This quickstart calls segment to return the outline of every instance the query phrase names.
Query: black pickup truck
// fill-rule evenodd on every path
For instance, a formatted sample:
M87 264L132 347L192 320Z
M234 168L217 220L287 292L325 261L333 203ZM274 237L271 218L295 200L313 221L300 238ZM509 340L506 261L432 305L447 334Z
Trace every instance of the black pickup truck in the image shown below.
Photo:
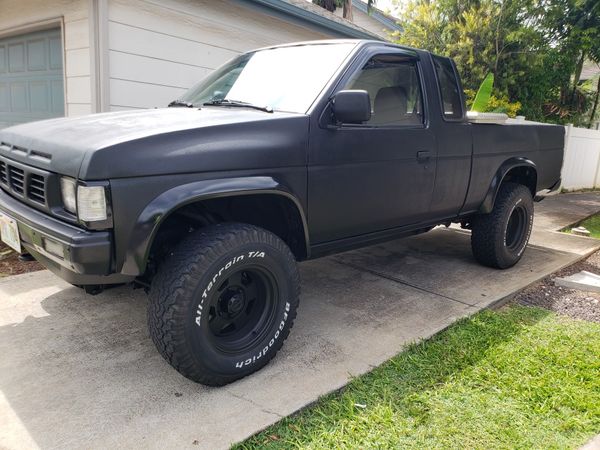
M562 126L472 123L466 118L464 95L452 60L423 51L375 41L336 40L310 42L271 47L243 54L228 62L166 108L108 113L50 120L16 126L0 131L0 218L2 240L21 253L28 253L68 282L94 294L113 284L136 283L149 291L148 323L151 337L166 360L187 378L209 385L223 385L258 370L274 356L290 332L299 302L300 282L295 262L427 231L439 224L459 223L470 231L474 258L483 264L502 269L518 263L529 240L533 217L533 200L559 186L565 134Z

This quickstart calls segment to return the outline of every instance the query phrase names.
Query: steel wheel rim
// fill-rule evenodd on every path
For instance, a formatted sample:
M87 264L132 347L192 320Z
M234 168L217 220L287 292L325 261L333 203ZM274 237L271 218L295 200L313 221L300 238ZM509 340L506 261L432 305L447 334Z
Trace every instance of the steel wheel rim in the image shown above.
M239 269L224 279L208 298L208 325L209 335L216 348L222 352L237 354L252 348L260 341L264 339L270 329L274 319L278 296L277 284L273 275L262 267L253 266Z

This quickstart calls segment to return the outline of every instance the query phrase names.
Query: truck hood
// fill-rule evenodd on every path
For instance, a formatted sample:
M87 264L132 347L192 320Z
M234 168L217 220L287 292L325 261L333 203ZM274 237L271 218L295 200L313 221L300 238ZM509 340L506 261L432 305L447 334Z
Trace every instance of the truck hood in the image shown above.
M196 108L169 108L103 113L74 118L51 119L14 126L0 131L0 155L46 170L86 180L180 173L211 170L228 170L255 167L259 164L276 167L304 163L307 140L308 117L300 114L278 112L270 113L242 108L218 107L205 107L200 110ZM265 159L265 151L274 146L287 147L291 145L297 150L302 146L304 155L299 160L289 153L287 158ZM236 155L225 155L229 151Z

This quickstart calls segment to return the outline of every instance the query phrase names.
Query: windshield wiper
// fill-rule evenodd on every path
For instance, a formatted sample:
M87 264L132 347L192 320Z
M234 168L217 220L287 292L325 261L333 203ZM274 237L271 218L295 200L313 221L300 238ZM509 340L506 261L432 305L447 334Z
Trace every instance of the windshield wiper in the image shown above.
M246 102L236 100L224 99L219 100L214 100L207 102L203 103L203 106L219 106L240 107L244 107L258 110L270 113L273 113L273 108L269 106L262 106L256 105Z
M191 108L195 106L190 102L185 101L181 100L174 100L167 105L169 107L186 107Z

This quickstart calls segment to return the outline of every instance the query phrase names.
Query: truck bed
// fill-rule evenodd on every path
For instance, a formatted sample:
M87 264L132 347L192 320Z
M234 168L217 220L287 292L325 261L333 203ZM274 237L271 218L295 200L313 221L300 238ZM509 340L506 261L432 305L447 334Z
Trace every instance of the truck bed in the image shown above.
M536 186L536 192L551 188L559 181L563 160L565 131L563 126L529 123L520 123L508 122L504 124L490 124L472 123L473 155L471 179L466 201L463 210L467 211L476 210L480 205L499 167L510 158L529 159L536 167L538 175Z

